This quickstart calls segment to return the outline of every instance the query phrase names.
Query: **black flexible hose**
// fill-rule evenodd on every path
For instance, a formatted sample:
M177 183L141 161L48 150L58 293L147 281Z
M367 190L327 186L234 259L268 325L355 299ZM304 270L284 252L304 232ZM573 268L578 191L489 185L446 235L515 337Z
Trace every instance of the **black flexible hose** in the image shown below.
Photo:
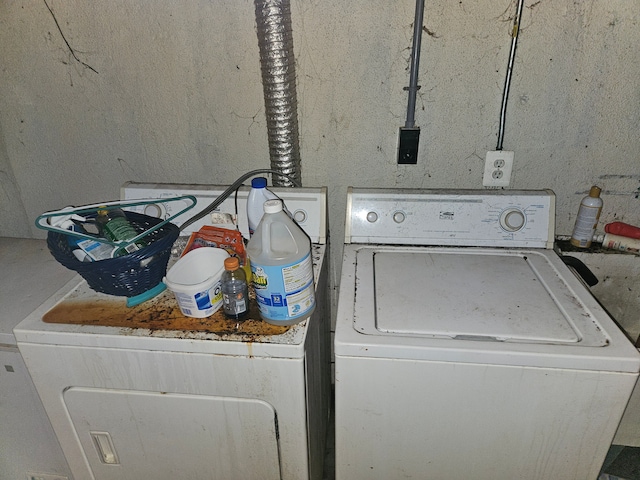
M227 197L241 186L245 180L255 175L268 173L285 177L291 181L295 185L299 187L299 183L295 179L288 175L271 169L257 169L246 173L241 176L208 206L198 213L183 223L180 228L181 232L188 226L199 220L217 208Z
M582 261L577 258L566 255L560 255L560 257L565 264L573 268L576 273L583 279L588 286L595 286L599 281L595 275Z

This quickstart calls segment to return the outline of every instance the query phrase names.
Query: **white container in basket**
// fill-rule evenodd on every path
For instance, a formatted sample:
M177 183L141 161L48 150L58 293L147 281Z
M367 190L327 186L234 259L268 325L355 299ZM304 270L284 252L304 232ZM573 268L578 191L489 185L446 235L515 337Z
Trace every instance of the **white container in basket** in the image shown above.
M164 282L174 294L181 311L186 316L200 318L207 317L213 314L222 306L221 277L224 270L224 260L230 256L225 249L210 247L200 247L189 252L179 259L167 273Z

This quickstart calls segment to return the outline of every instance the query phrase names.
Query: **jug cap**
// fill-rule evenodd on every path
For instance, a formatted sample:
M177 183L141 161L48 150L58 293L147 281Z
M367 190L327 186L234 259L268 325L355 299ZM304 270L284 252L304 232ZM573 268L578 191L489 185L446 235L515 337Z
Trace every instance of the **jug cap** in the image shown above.
M281 212L283 209L282 201L279 199L271 199L273 200L268 200L264 203L263 208L264 208L264 212L267 213L271 214Z
M254 188L265 188L267 184L267 179L264 177L256 177L252 179L251 186Z

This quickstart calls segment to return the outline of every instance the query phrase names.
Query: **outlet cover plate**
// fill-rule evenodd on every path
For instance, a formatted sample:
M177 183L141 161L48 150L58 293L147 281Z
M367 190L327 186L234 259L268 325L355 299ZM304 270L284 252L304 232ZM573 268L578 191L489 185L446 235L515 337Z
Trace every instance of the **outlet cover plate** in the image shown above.
M494 187L509 187L514 159L514 151L488 151L486 155L483 179L483 186Z

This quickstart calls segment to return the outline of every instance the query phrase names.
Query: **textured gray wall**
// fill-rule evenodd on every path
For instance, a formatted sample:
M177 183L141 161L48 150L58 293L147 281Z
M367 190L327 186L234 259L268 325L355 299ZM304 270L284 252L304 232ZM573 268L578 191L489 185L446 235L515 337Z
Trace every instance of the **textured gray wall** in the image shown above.
M23 0L0 3L0 236L44 236L32 224L37 215L48 210L118 198L120 184L129 181L229 184L245 171L269 166L253 4L250 0L150 1ZM346 186L481 188L485 152L495 148L503 83L508 58L515 0L432 0L426 3L416 122L422 128L418 165L398 167L396 158L398 128L404 124L414 4L412 0L307 0L291 2L297 64L303 183L308 186L330 187L330 227L334 246L342 243ZM604 188L603 223L615 218L640 225L640 135L640 32L637 2L622 0L526 0L508 110L504 149L516 151L511 188L552 188L558 196L557 232L570 233L580 199L593 183ZM333 265L339 264L340 248L334 248ZM49 4L64 36L58 31Z

